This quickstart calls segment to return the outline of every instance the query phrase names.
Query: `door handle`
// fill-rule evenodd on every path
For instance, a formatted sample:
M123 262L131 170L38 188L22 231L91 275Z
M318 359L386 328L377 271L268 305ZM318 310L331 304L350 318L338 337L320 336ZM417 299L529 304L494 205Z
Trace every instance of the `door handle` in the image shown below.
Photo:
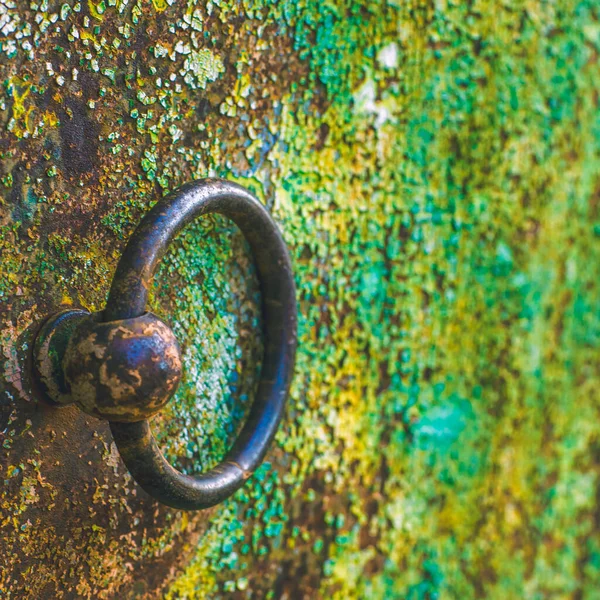
M224 180L206 179L187 184L161 199L142 219L126 246L115 273L105 309L97 314L81 310L66 310L49 317L40 328L33 346L33 374L42 394L52 404L62 406L74 403L86 413L109 421L114 440L124 462L133 477L145 491L159 501L174 508L193 510L206 508L221 502L241 487L263 460L283 415L294 367L297 332L297 314L295 286L289 253L276 224L261 203L243 187ZM168 325L146 309L148 293L156 267L171 241L192 220L210 213L219 213L233 220L248 242L255 261L261 293L264 352L259 383L247 420L233 446L221 463L207 472L192 476L181 473L168 463L158 447L148 421L170 400L182 375L182 359L178 342Z

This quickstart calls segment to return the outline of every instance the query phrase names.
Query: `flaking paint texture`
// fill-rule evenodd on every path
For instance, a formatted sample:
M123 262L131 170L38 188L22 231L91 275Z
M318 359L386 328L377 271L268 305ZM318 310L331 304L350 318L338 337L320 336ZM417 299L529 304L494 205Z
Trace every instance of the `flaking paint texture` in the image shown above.
M600 9L595 1L318 0L240 1L113 0L70 2L0 0L0 419L2 442L0 505L0 598L251 598L410 599L600 598L600 292L600 144L599 91ZM268 459L243 490L212 512L184 513L160 507L140 491L121 465L106 425L71 408L53 410L34 400L26 358L38 321L63 304L101 310L122 247L141 217L161 194L195 178L225 176L254 190L280 223L293 257L299 300L299 354L289 409ZM222 218L206 218L184 232L166 257L154 290L152 308L169 321L182 342L186 374L175 399L153 425L169 459L189 473L212 466L224 454L244 419L260 364L259 294L250 256L238 232Z

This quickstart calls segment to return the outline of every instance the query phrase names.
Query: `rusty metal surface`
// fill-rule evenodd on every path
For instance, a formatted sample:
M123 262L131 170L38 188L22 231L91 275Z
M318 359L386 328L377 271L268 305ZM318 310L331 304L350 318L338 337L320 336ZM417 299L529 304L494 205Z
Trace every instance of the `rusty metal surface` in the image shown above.
M82 2L0 0L0 353L1 478L0 587L16 598L306 599L595 598L600 587L599 456L600 249L599 10L596 0L479 0L475 2L312 0L249 1L93 0ZM104 424L69 407L59 411L35 404L25 364L35 323L62 305L101 310L122 248L141 217L163 193L193 179L230 176L256 194L282 224L295 266L299 305L299 352L289 411L266 462L244 488L218 509L194 518L156 505L128 478ZM172 402L153 420L153 431L169 460L187 474L210 468L224 455L241 427L258 374L258 285L248 248L226 221L208 217L182 233L164 262L149 305L160 317L171 317L189 370Z

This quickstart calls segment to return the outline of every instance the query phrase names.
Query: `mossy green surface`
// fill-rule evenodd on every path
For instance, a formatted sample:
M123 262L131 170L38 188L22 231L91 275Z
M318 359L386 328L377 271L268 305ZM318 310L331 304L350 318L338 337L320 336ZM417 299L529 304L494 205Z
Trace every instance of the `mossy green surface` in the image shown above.
M256 1L109 0L65 3L0 1L0 269L2 477L6 483L0 495L0 587L7 598L330 598L335 599L600 598L600 154L600 10L594 1ZM139 492L120 464L106 428L98 421L42 408L33 401L24 360L35 323L62 303L101 309L121 247L145 211L165 191L204 175L227 177L249 187L264 201L280 224L293 257L299 300L299 353L288 413L267 460L242 491L213 511L190 515L160 507ZM151 304L171 321L184 344L187 375L174 401L154 425L169 459L191 473L220 459L244 418L260 363L258 292L249 254L235 227L215 217L186 230L166 257ZM75 448L84 485L74 486L64 465Z

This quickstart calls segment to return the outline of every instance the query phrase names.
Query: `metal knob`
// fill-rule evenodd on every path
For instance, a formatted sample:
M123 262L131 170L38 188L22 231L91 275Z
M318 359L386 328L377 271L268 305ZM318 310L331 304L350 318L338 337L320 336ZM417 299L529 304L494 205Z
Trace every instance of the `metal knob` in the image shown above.
M105 310L94 314L81 310L67 310L51 316L42 325L34 343L33 372L41 391L52 405L76 404L85 412L109 421L114 440L129 471L144 490L160 502L175 508L194 510L210 507L222 501L240 488L261 462L273 438L284 411L294 366L296 344L297 314L294 279L289 254L277 226L261 203L243 187L223 180L209 179L187 184L160 200L142 220L129 241L116 269ZM182 374L182 361L179 345L168 325L146 310L148 291L158 262L175 236L194 219L208 213L220 213L233 220L247 239L254 257L261 291L264 350L260 379L248 418L239 436L223 461L210 471L194 476L185 475L171 466L160 452L147 421L166 404L176 390Z

